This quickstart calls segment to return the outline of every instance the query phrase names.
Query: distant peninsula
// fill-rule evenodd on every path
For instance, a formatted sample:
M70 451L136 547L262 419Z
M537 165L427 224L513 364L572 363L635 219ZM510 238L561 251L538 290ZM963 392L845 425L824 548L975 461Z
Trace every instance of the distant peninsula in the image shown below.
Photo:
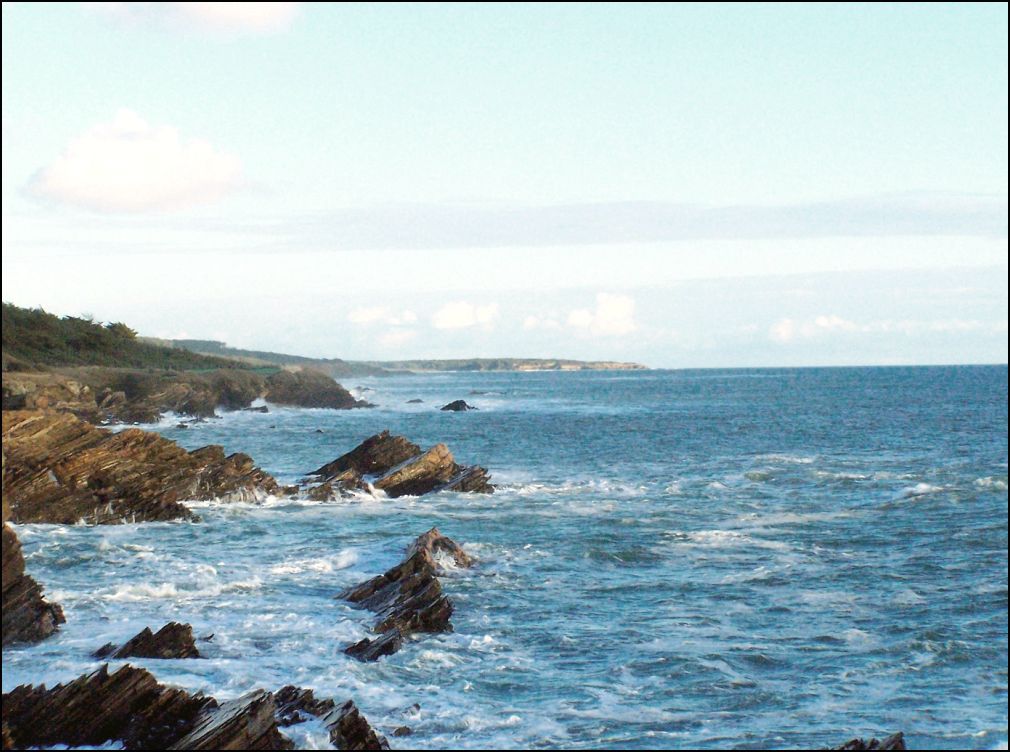
M148 342L165 347L182 349L203 356L236 360L253 367L272 366L290 367L295 366L307 367L324 372L334 378L344 378L350 376L378 376L406 373L461 371L586 371L609 370L647 370L647 366L636 363L613 361L586 361L552 358L494 358L426 359L383 361L353 361L338 359L313 358L272 352L233 348L220 341L183 339L159 339L147 338Z

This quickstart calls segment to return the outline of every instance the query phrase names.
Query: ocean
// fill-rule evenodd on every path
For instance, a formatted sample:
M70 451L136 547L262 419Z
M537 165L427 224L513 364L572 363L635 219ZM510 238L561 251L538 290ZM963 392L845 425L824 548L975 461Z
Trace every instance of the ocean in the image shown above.
M344 381L376 409L342 411L271 408L268 414L237 412L181 430L172 416L153 428L190 449L214 442L248 454L281 481L292 482L386 428L424 446L445 441L461 463L487 466L499 490L490 496L451 493L393 500L362 495L328 504L277 498L258 504L193 504L202 521L98 526L18 525L29 571L64 608L68 621L54 637L31 647L3 649L3 686L68 680L99 665L90 652L171 620L193 623L204 660L133 660L163 681L229 699L256 687L304 686L340 701L352 697L379 732L409 725L413 736L390 742L411 748L566 748L815 747L903 730L911 747L1007 748L1007 366L615 372L444 373ZM447 572L441 583L456 605L451 634L416 636L394 655L366 665L343 655L342 648L368 635L375 616L334 598L339 592L398 563L409 541L434 525L479 559L474 569ZM299 746L327 747L323 728L308 723L290 728ZM463 398L480 410L453 414L436 407Z

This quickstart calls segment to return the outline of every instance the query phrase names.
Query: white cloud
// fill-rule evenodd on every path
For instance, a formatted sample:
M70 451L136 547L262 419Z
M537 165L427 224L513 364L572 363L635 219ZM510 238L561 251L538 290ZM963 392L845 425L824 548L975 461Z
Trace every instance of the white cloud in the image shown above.
M413 311L403 310L397 313L384 306L376 306L372 307L363 307L352 310L347 317L348 321L360 325L368 325L381 323L392 326L401 326L415 324L418 318Z
M432 325L438 329L457 329L471 327L477 325L489 328L494 320L498 316L499 308L497 304L475 305L464 301L448 302L435 312L431 320Z
M990 326L981 321L958 319L932 320L876 320L859 324L832 314L799 321L789 318L783 318L770 327L769 335L772 340L782 343L787 343L799 340L808 340L831 334L844 333L921 335L925 333L956 333L973 332L988 329L998 331L998 324Z
M571 310L566 321L569 326L600 336L617 336L629 334L638 328L635 319L635 300L630 296L605 293L599 293L596 298L596 310L582 309Z
M104 212L140 212L173 209L214 201L239 186L242 167L238 157L217 150L207 141L198 138L184 140L178 130L170 126L154 126L129 109L120 109L110 122L97 125L72 141L55 161L35 174L27 185L27 192L38 197Z
M82 4L88 9L119 20L146 23L159 26L184 30L190 28L224 34L245 33L259 34L276 32L286 29L297 15L301 3L288 2L95 2Z

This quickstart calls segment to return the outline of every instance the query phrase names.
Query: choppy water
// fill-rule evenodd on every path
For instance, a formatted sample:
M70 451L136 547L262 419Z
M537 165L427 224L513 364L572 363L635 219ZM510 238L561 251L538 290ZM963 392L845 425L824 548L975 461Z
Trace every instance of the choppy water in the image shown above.
M276 500L264 505L199 505L203 523L152 523L114 527L19 525L30 570L65 609L68 621L57 636L35 647L3 651L3 686L68 679L95 667L90 651L171 619L189 622L214 640L199 645L207 660L137 661L166 681L226 698L259 686L303 685L340 700L351 695L380 731L411 725L410 747L793 747L827 745L852 737L905 730L913 747L1005 748L1007 731L1007 367L989 367L606 373L446 374L349 381L380 408L364 411L273 410L270 414L235 413L183 432L168 421L160 430L190 448L213 442L250 455L281 479L292 481L385 427L425 445L445 440L461 461L485 464L502 488L493 496L444 495L400 500L355 499L326 505ZM407 542L434 524L480 558L479 567L442 578L456 606L454 634L421 637L380 663L358 664L340 649L366 635L374 616L333 599L337 592L397 563ZM442 413L434 408L457 397L478 405L480 412ZM321 729L296 726L301 744L323 743Z

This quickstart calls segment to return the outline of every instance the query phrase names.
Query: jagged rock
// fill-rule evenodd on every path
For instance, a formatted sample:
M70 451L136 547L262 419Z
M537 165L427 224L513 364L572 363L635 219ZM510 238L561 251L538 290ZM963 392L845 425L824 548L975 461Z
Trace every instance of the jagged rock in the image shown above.
M96 524L194 518L181 500L251 500L282 492L275 479L254 466L248 455L236 454L226 457L221 447L211 446L190 452L157 434L132 428L115 434L93 426L67 413L28 411L4 411L3 416L3 450L7 458L3 483L15 522L73 523L82 520Z
M344 649L344 653L363 662L373 662L384 656L391 655L399 651L403 644L403 636L399 629L393 629L373 639L366 638Z
M33 578L25 573L25 565L20 543L12 527L6 523L8 508L4 500L4 521L2 533L2 645L20 642L37 642L51 635L65 619L61 607L57 604L47 602L42 596L41 588Z
M441 411L459 411L478 410L479 408L470 405L463 400L456 400L449 403L440 408Z
M266 378L266 399L271 404L305 407L345 409L371 406L369 403L356 399L343 387L326 374L308 369L296 371L282 370Z
M433 491L446 490L491 493L493 489L486 470L477 466L465 467L456 463L451 452L444 444L437 444L426 452L402 436L393 436L386 430L367 439L353 450L316 470L312 477L323 482L308 491L309 498L326 499L345 491L367 490L369 486L364 476L372 477L372 487L384 491L387 496L420 495Z
M321 717L336 707L332 698L317 699L312 690L299 688L292 685L287 685L275 693L276 715L280 726L284 727L307 721L306 715Z
M382 736L377 734L357 708L353 702L349 700L339 707L332 699L317 699L312 690L303 689L289 685L275 693L276 713L279 724L283 727L293 725L308 720L306 716L314 716L320 719L329 732L331 742L338 750L382 750L389 749L388 741Z
M333 709L320 719L328 730L331 743L339 750L390 750L389 742L382 736L376 733L352 701L349 700L342 705Z
M94 656L100 658L110 657L116 659L132 657L167 659L200 658L199 652L196 646L191 625L171 621L154 634L148 626L118 649L111 643L97 650Z
M167 749L190 750L284 750L294 748L293 743L279 732L275 715L276 709L273 695L265 690L259 689L217 707L208 707L202 710L191 730L171 744Z
M860 738L855 738L840 746L832 748L838 750L849 750L854 751L875 750L907 750L902 731L881 739L872 738L868 741Z
M423 454L408 461L392 469L373 482L374 487L382 490L390 497L409 495L418 496L432 491L448 482L458 470L459 466L455 462L452 454L446 445L439 443Z
M80 747L95 746L111 741L121 741L127 749L164 749L192 729L200 712L217 705L213 699L160 685L148 671L127 665L110 674L106 664L95 672L49 689L44 686L21 685L3 696L3 722L8 726L15 748L63 745Z
M346 471L352 471L360 475L379 475L422 453L420 447L401 436L393 436L386 430L378 434L371 436L354 449L311 473L325 480L333 480Z
M345 649L345 653L364 661L373 661L384 655L392 654L400 648L405 637L415 632L452 632L451 616L453 612L453 603L443 592L436 575L439 570L438 559L441 554L451 556L457 566L470 566L473 560L456 544L434 528L418 538L408 547L405 559L387 572L341 593L339 597L379 614L379 620L373 630L382 636L374 639L365 639Z

